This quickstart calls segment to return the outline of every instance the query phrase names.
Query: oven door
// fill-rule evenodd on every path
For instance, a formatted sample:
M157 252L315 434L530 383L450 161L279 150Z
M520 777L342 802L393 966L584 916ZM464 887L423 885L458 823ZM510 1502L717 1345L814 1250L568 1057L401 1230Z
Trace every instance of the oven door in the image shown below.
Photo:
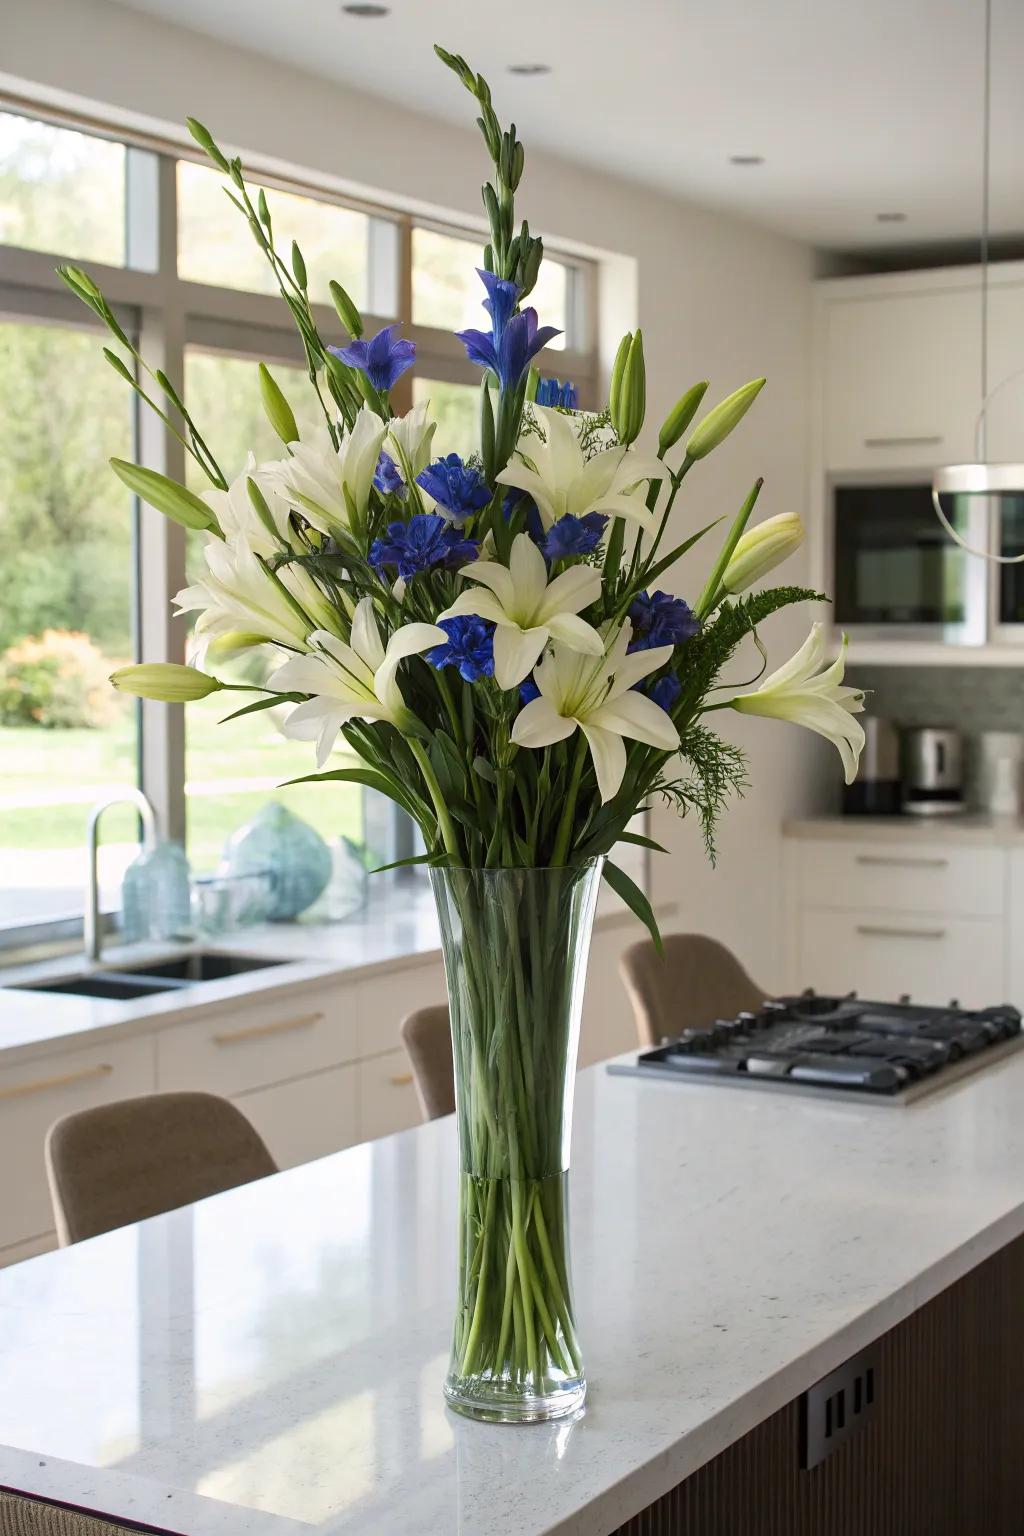
M950 539L935 516L930 485L919 478L904 481L845 478L831 486L831 570L834 625L857 640L919 640L981 646L986 642L989 578L985 562L964 552ZM969 543L981 548L988 545L988 503L980 497L948 497L945 503L951 522Z
M1024 645L1024 559L1015 564L993 565L991 569L993 625L993 639L999 643ZM993 536L993 547L1003 556L1024 556L1024 494L991 498Z

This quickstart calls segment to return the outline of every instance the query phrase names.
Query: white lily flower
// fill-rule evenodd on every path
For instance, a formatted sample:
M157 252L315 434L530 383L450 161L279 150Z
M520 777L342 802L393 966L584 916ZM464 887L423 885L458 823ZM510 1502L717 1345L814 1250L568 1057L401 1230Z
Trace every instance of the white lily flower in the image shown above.
M288 521L291 509L289 503L279 494L281 463L275 463L257 466L254 456L250 451L243 469L227 490L211 489L203 493L203 498L211 507L227 542L242 542L253 553L267 557L278 554L290 545ZM256 511L249 494L247 481L251 478L255 481L267 504L278 538L269 530Z
M362 519L366 513L371 487L388 425L365 405L359 411L352 429L343 436L340 447L336 452L325 423L304 441L290 444L291 457L280 462L275 480L280 493L295 505L319 532L331 536L348 531L353 515Z
M815 622L804 645L789 661L763 681L757 691L731 699L731 707L741 712L789 721L803 726L822 735L836 746L842 759L846 782L852 784L865 738L863 728L852 716L864 710L864 695L861 690L842 686L848 637L843 636L841 654L824 671L817 671L825 659L824 631L821 622Z
M550 582L544 556L525 532L514 539L508 567L496 562L479 561L461 568L459 574L489 590L462 592L438 620L473 614L494 623L494 677L501 689L514 689L529 675L549 639L556 640L571 651L603 657L604 643L598 631L578 616L580 610L596 600L601 590L600 572L587 565L572 566Z
M514 744L539 749L571 736L578 726L584 732L592 755L602 802L612 799L621 785L626 766L625 737L668 751L679 748L679 733L667 712L633 686L668 661L674 649L670 645L627 653L633 627L626 621L605 654L596 659L571 653L555 644L533 674L541 696L526 704L515 720L511 736Z
M204 550L208 572L197 582L179 592L174 599L178 613L200 610L194 629L193 658L201 658L213 640L241 632L248 636L250 645L261 639L305 651L310 631L326 628L335 629L338 621L332 606L307 570L296 564L285 564L272 577L243 540L224 541L210 537Z
M366 596L356 606L349 644L322 630L310 635L311 654L291 659L272 675L267 686L274 691L307 693L312 696L292 711L282 727L285 735L295 740L316 740L318 770L325 764L341 726L351 719L386 720L403 730L409 724L409 712L397 682L396 671L401 660L448 641L445 631L433 624L411 623L396 630L384 648L374 613L372 597Z
M405 480L405 466L407 463L414 480L431 462L432 441L438 424L426 417L430 402L422 402L401 417L391 420L388 425L385 449L394 459L400 474Z
M647 529L654 525L654 515L646 507L647 482L653 478L664 478L667 472L659 460L645 458L620 445L604 449L586 461L572 417L551 408L536 406L532 408L545 430L546 442L533 433L520 437L515 457L497 477L498 482L524 491L534 500L546 529L567 513L579 517L591 512L627 518Z

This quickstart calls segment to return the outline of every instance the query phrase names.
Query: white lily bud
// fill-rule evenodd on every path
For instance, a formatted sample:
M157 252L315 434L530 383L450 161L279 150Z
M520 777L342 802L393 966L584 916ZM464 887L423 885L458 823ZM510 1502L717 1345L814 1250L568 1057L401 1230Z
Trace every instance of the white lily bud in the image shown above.
M739 539L722 576L722 584L728 592L735 594L746 590L790 556L804 542L805 530L798 514L788 513L775 516L745 531Z
M170 703L184 703L199 700L222 688L222 684L216 679L191 666L169 663L149 663L121 668L110 675L110 681L118 690L140 697Z

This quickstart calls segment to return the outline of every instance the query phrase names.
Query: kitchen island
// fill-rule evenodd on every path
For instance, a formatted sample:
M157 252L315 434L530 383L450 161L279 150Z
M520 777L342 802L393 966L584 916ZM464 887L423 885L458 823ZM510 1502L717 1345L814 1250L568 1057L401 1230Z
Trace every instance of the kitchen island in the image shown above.
M441 1396L454 1291L456 1140L450 1119L357 1147L234 1192L0 1272L0 1487L183 1536L394 1536L606 1536L615 1531L766 1536L1019 1531L1024 1209L1024 1053L904 1108L789 1099L704 1085L650 1082L589 1069L578 1078L571 1213L580 1331L591 1386L586 1411L577 1421L521 1429L470 1423L447 1412ZM819 1466L800 1471L799 1399L808 1388L863 1349L873 1350L874 1415Z

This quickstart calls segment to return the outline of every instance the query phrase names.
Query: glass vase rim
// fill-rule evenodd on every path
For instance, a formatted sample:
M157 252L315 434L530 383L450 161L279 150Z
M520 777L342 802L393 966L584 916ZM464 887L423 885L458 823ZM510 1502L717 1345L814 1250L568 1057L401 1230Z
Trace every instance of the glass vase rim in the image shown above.
M451 873L481 875L490 877L517 874L573 873L580 874L592 871L605 861L606 854L598 854L590 857L576 864L551 865L521 865L490 867L479 865L436 864L429 867L429 875Z

